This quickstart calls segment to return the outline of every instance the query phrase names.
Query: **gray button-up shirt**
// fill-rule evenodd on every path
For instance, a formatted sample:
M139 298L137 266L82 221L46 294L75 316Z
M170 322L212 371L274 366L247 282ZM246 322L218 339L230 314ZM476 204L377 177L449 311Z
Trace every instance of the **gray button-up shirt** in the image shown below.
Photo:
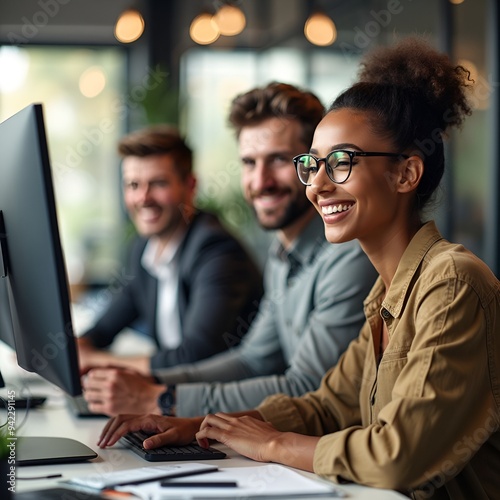
M335 364L352 339L356 338L364 319L362 304L376 278L375 271L357 242L332 245L325 240L323 222L319 216L314 218L287 251L276 240L271 246L264 276L265 292L258 314L240 345L224 353L196 363L155 372L162 382L169 384L176 383L177 416L194 416L219 411L239 411L257 406L266 396L280 392L297 396L318 387L323 374ZM243 323L249 318L241 318Z

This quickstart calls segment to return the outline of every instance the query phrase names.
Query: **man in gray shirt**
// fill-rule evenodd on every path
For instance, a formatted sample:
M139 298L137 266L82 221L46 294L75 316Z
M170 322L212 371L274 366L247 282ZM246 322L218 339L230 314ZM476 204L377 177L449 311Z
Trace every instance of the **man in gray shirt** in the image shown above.
M297 396L317 388L324 373L335 364L352 339L356 338L364 319L362 303L377 275L356 241L332 246L325 239L323 222L305 196L305 190L298 180L292 159L295 155L308 151L315 127L323 115L323 107L315 96L290 85L273 83L238 96L233 100L229 120L237 134L242 170L242 185L244 196L252 207L261 226L266 229L277 230L265 271L265 295L249 331L239 346L203 361L155 371L156 378L154 382L134 372L112 368L92 370L84 381L85 396L92 411L115 415L119 413L155 413L188 417L219 411L233 412L255 407L268 395L280 392Z

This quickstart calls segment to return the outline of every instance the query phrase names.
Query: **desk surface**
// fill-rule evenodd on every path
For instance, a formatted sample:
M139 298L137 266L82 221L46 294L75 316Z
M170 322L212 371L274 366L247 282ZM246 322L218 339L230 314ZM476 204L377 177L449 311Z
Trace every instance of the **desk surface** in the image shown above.
M59 473L63 475L62 479L17 480L16 488L17 492L46 488L57 485L59 481L78 476L154 465L144 461L131 451L119 445L103 450L96 447L96 442L101 430L106 422L106 418L76 418L67 410L65 396L58 389L30 376L29 383L30 390L33 394L50 396L45 404L40 408L30 410L27 416L25 410L16 409L17 436L42 436L67 437L75 439L85 444L98 453L98 458L88 462L68 464L29 466L16 466L16 477L44 476ZM396 492L369 488L353 484L340 486L353 499L387 500L406 498ZM205 463L215 464L221 467L253 467L261 464L241 456L229 449L216 444L214 445L227 453L228 458L221 460L213 460ZM313 474L300 471L304 475L315 478ZM5 417L6 413L3 409L0 413L0 418ZM0 390L3 397L8 388ZM27 417L25 423L19 428L25 416ZM19 390L18 384L15 390Z

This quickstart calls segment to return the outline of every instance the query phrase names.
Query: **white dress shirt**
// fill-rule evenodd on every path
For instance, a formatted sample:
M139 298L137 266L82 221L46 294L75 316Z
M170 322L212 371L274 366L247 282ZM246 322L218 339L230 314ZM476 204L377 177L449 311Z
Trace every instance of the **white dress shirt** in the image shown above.
M178 288L178 271L179 249L186 233L186 228L180 228L170 239L160 255L158 255L159 240L155 237L151 237L145 247L141 260L143 267L158 280L156 323L158 341L163 348L174 349L180 345L182 337L177 298Z

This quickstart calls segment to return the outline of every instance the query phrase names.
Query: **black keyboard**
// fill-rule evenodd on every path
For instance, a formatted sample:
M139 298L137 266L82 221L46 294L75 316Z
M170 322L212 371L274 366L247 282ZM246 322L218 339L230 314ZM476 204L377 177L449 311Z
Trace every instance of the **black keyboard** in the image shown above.
M143 441L151 435L141 431L136 432L128 433L120 439L122 443L140 456L145 460L153 462L166 461L192 461L203 460L222 459L226 457L226 454L214 448L205 449L196 444L191 444L183 446L168 446L145 450L142 445Z

